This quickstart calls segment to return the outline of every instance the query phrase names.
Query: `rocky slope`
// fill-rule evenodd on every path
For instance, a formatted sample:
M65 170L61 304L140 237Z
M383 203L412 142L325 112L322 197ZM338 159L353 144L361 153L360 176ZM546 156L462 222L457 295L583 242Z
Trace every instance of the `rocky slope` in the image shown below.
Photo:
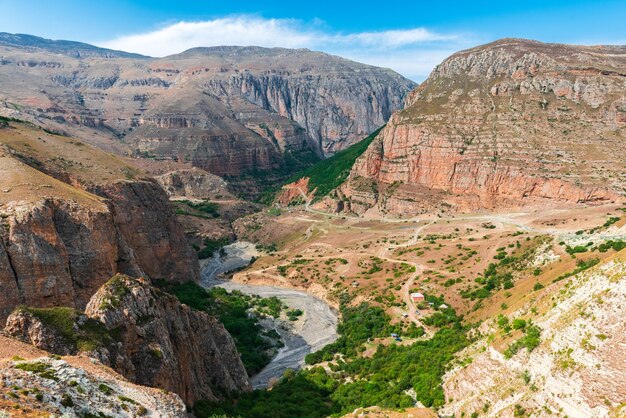
M34 417L51 416L103 416L120 418L127 417L147 416L160 417L164 416L182 418L187 416L185 406L181 399L173 393L166 393L158 390L131 384L110 370L97 374L69 364L64 360L43 357L30 361L14 361L12 365L0 369L0 375L5 385L7 401L3 406L19 409L26 416Z
M156 279L185 281L199 279L199 266L163 190L154 182L115 157L88 146L73 138L50 134L27 124L11 122L0 129L0 284L3 290L0 297L0 320L4 320L16 305L43 306L65 305L83 308L96 290L113 275L119 272Z
M317 52L276 48L242 47L196 48L177 55L157 59L138 57L76 43L5 34L0 37L0 114L30 119L53 129L68 131L76 135L89 133L89 141L109 151L189 162L214 174L232 176L251 171L279 169L324 154L330 154L360 139L384 123L393 111L400 108L406 95L416 84L389 70L365 65Z
M624 193L626 182L622 149L625 140L626 114L626 47L587 47L550 44L514 39L506 39L454 54L435 69L426 82L409 95L405 109L394 114L385 128L355 165L349 179L338 194L352 211L361 213L373 207L383 212L411 214L421 213L435 207L461 210L542 204L546 202L590 202L614 200Z
M626 295L626 255L623 250L614 259L563 282L553 284L510 315L510 319L530 320L541 329L541 344L530 353L523 349L508 360L503 354L507 344L520 337L519 330L503 337L495 319L482 324L479 331L485 336L461 353L462 362L467 365L451 370L444 378L444 388L448 403L439 414L445 416L469 415L475 412L491 417L536 416L599 417L621 417L626 413L623 401L626 394L626 369L623 358L625 324L622 319L626 310L623 300Z
M203 312L196 311L180 303L178 299L155 288L145 279L134 279L119 274L106 283L89 301L84 316L77 315L67 319L73 322L71 336L67 335L67 331L59 327L59 321L50 321L51 312L24 308L16 311L7 319L6 334L57 354L74 354L87 348L90 355L118 372L135 383L161 388L177 393L190 405L201 399L216 400L224 393L251 390L247 374L230 335L216 319ZM104 335L101 339L93 341L93 346L85 344L92 335Z

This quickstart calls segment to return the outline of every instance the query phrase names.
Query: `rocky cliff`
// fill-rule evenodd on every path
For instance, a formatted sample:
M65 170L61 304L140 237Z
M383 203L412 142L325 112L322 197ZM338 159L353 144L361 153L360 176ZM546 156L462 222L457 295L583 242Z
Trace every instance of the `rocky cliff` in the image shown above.
M9 335L54 353L66 355L88 350L89 354L132 381L144 385L159 387L177 393L190 405L200 399L216 400L226 393L251 389L245 369L231 337L218 320L203 312L196 311L180 303L178 299L151 286L148 280L119 275L114 277L98 290L89 302L83 315L67 313L67 319L72 325L59 328L60 321L48 319L61 312L23 308L16 311L9 317L5 331Z
M0 253L0 321L4 320L16 305L43 306L65 305L83 308L96 290L113 275L119 272L156 279L186 281L199 279L199 268L196 256L188 243L163 190L153 181L144 177L122 161L72 138L54 135L21 123L13 123L0 130Z
M310 160L314 154L328 155L362 138L385 122L393 111L400 108L406 95L416 84L389 70L365 65L317 52L276 48L240 47L196 48L177 55L156 59L139 57L80 44L46 40L34 37L0 34L0 74L4 79L0 114L31 120L51 128L82 136L106 150L138 156L185 161L215 174L232 176L255 170L277 170L299 159Z
M514 39L506 39L455 54L438 66L426 81L409 95L405 109L394 114L385 128L355 165L349 179L338 193L356 213L375 207L383 212L415 214L437 207L461 210L562 202L591 202L617 199L624 192L623 149L626 123L626 47L587 47L550 44Z

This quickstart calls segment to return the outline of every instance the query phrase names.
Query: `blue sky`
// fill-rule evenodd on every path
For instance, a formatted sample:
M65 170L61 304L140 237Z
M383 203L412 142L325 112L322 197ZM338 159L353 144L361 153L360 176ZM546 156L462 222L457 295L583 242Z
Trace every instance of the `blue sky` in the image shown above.
M211 46L220 44L302 47L328 52L371 64L389 67L416 81L422 81L437 63L454 51L505 37L522 37L548 42L591 44L626 44L626 1L543 1L527 0L519 2L449 1L372 2L368 1L249 1L245 0L199 1L171 0L131 1L113 0L99 1L69 0L63 1L3 0L0 5L0 31L32 34L55 39L71 39L156 56L172 54L194 46Z

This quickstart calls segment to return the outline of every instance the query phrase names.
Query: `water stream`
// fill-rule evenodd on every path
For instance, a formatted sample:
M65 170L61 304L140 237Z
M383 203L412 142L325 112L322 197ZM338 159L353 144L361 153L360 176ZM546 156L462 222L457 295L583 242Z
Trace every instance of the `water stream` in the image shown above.
M304 313L297 326L291 326L275 320L274 327L281 336L285 345L268 365L256 375L251 378L252 386L256 389L267 387L270 382L281 377L286 369L298 369L303 366L306 354L315 351L336 340L337 315L330 306L320 299L301 291L284 288L237 283L219 278L220 274L232 272L250 264L253 258L259 255L254 245L247 242L238 241L223 248L222 252L216 252L210 260L203 265L201 273L201 285L207 288L218 286L230 291L237 290L243 293L258 295L262 297L278 297L291 309L301 309Z

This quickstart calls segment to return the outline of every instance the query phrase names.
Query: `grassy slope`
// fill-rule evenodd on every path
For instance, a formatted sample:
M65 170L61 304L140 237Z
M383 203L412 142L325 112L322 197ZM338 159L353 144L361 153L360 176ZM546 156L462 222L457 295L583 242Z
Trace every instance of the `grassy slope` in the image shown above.
M308 177L310 191L315 189L314 198L316 200L326 195L331 191L341 185L347 178L357 158L362 155L384 126L382 126L361 141L339 152L327 159L323 160L308 168L297 173L288 179L284 184L288 184L297 181L298 179ZM270 203L282 185L281 185L264 193L261 199L262 203Z

